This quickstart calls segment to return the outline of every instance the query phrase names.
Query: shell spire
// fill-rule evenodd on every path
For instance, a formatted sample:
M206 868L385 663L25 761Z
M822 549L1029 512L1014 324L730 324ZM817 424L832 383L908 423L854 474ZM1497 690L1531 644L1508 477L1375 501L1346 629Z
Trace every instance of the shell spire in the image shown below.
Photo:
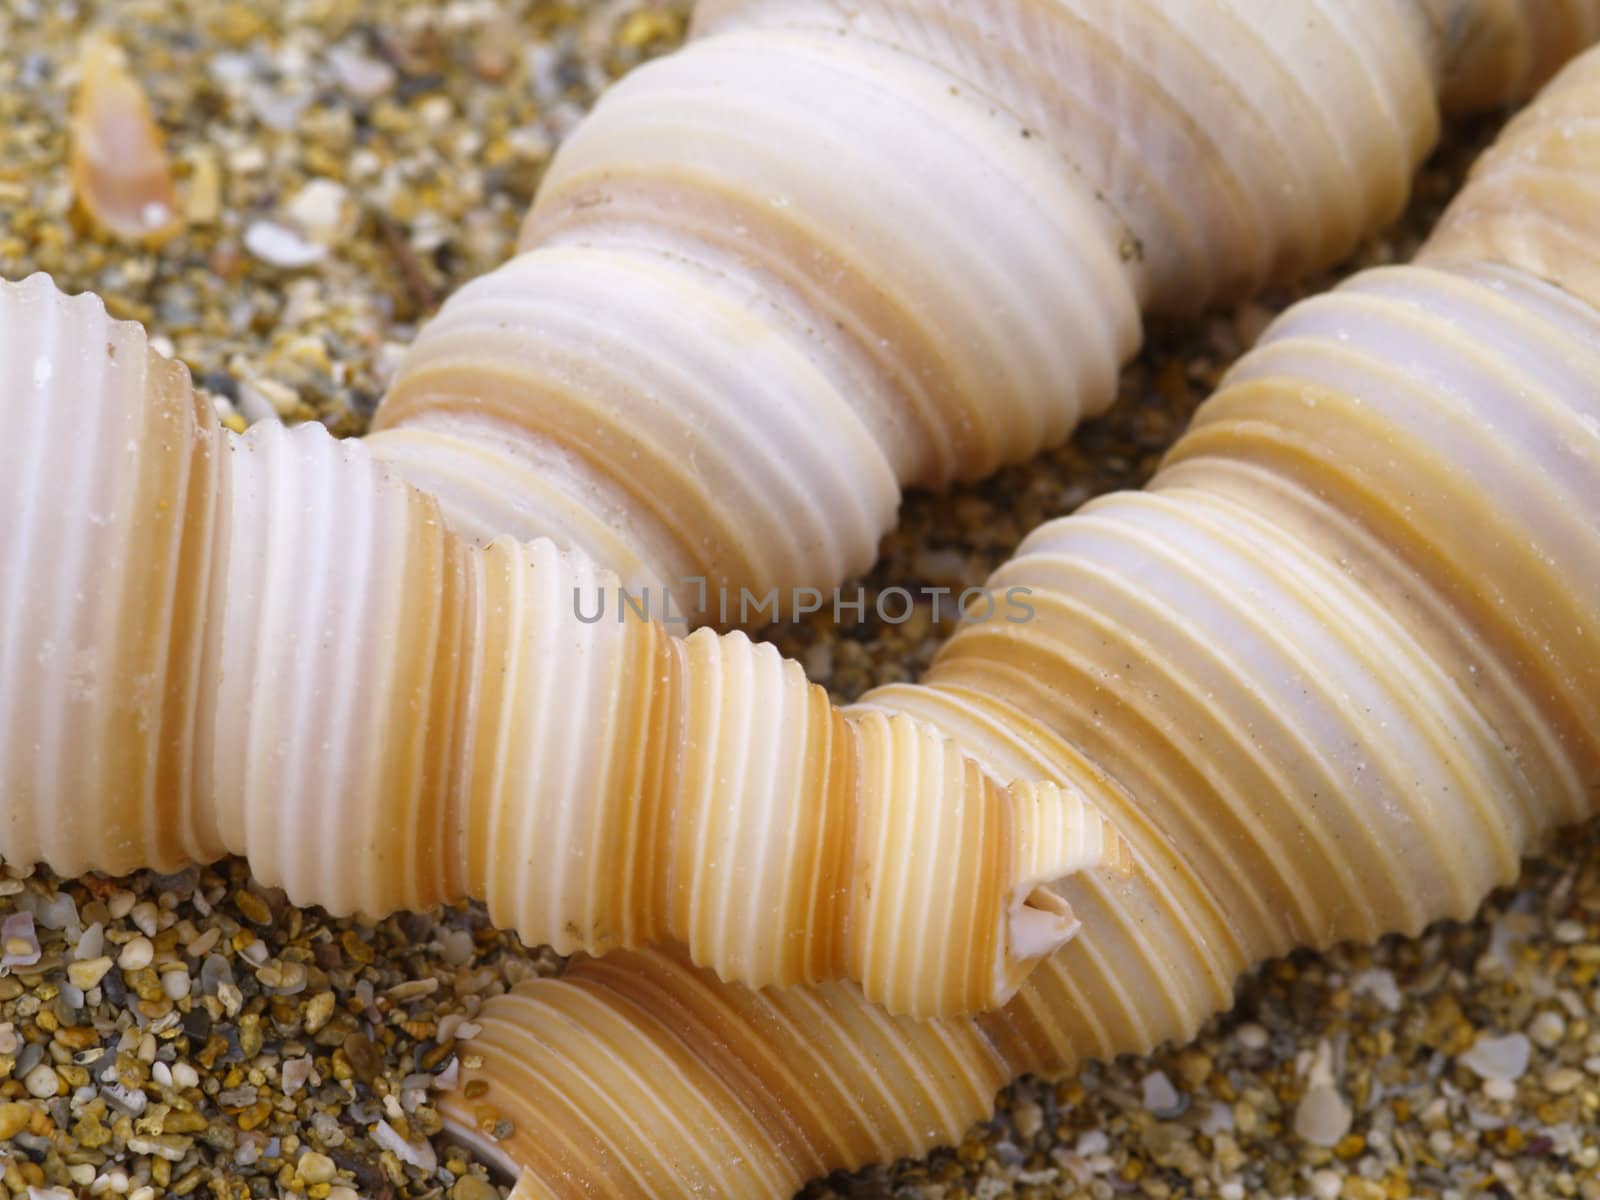
M1005 1002L1037 963L1075 934L1079 923L1044 888L1121 853L1117 837L1082 795L1052 783L1000 785L946 739L907 716L844 715L772 647L704 630L683 641L624 609L616 577L547 542L470 547L443 528L434 502L389 476L357 443L338 443L320 427L266 426L226 439L180 368L149 351L137 327L108 321L98 300L65 298L41 275L0 289L0 499L9 518L0 534L0 629L0 854L11 861L46 861L64 873L158 867L235 852L299 903L377 913L476 895L499 923L566 953L674 940L723 977L762 987L851 978L892 1009L922 1016L975 1011ZM609 593L617 597L614 619L585 618Z

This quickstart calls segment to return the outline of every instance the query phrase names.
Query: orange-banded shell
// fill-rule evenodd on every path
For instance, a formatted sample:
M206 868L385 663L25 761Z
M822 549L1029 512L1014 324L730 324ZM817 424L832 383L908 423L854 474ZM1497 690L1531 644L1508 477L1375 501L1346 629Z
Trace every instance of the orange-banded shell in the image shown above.
M226 439L177 366L150 352L136 327L109 321L95 298L66 299L43 276L0 288L0 505L10 516L0 529L0 855L72 872L129 870L236 852L297 902L372 914L480 896L499 922L567 954L673 940L724 978L763 988L850 978L890 1009L922 1016L971 1012L1004 1003L1038 962L1079 931L1075 915L1046 888L1066 875L1121 858L1120 840L1081 793L1052 784L999 784L950 742L909 717L845 716L772 647L704 630L683 641L622 608L617 576L547 542L471 547L442 526L435 502L395 478L358 442L333 440L321 426L266 426ZM606 593L618 598L610 619L584 617Z
M751 997L657 953L575 966L563 981L530 981L485 1006L473 1100L456 1093L442 1107L452 1128L514 1171L524 1197L701 1195L722 1168L742 1195L784 1197L810 1175L917 1152L953 1137L988 1110L993 1074L1069 1072L1078 1063L1184 1038L1233 997L1233 979L1259 958L1464 916L1557 828L1594 813L1600 792L1600 307L1538 275L1561 275L1541 239L1491 241L1493 262L1464 257L1475 213L1493 224L1505 215L1473 193L1494 186L1528 132L1592 119L1571 107L1600 73L1597 50L1517 125L1466 194L1429 264L1377 269L1287 311L1234 367L1146 491L1109 496L1035 531L989 586L1026 586L1034 620L1007 628L971 624L952 637L924 681L870 691L857 710L909 716L945 732L999 776L1068 782L1111 818L1132 852L1130 873L1082 872L1055 889L1087 931L1051 956L1004 1009L971 1020L894 1024L847 985ZM514 1132L498 1144L476 1132L474 1108L507 1113ZM1594 210L1561 230L1591 248L1600 237ZM1561 188L1527 188L1528 227L1538 228L1540 202Z

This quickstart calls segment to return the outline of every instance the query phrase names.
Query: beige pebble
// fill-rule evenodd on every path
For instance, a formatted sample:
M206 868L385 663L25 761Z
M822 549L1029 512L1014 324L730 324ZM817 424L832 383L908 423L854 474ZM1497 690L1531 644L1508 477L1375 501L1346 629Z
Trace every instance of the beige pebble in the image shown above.
M192 981L187 969L180 966L178 969L164 970L161 976L161 981L164 994L175 1003L189 996L192 986Z
M1566 1023L1563 1017L1555 1012L1546 1009L1534 1017L1527 1027L1527 1034L1534 1043L1545 1049L1551 1049L1560 1043L1565 1035Z
M458 1180L451 1190L450 1194L451 1200L498 1200L499 1192L481 1179L471 1175L465 1175Z
M193 156L185 201L185 214L189 223L196 225L211 225L221 217L223 201L223 179L221 167L215 154L208 150L200 150Z
M314 1151L303 1154L299 1160L297 1170L302 1179L308 1184L328 1183L335 1177L336 1168L332 1158Z
M199 957L203 956L216 946L220 938L220 927L212 926L194 939L185 948L186 953L192 957Z
M101 980L112 966L112 961L107 955L70 963L67 969L68 981L75 987L83 991L87 991L98 985Z
M46 1063L41 1063L28 1072L23 1082L29 1093L37 1098L46 1099L52 1098L59 1094L61 1087L60 1078L52 1066Z
M154 946L148 937L140 936L132 939L124 945L117 959L117 965L124 971L138 970L150 965L154 957Z
M1018 1133L1021 1137L1030 1139L1039 1133L1043 1126L1043 1109L1034 1101L1023 1101L1015 1106L1012 1111L1012 1119Z
M0 1103L0 1141L8 1140L24 1130L30 1121L33 1110L29 1105L19 1102Z
M1484 1096L1491 1100L1508 1102L1516 1099L1517 1089L1514 1081L1503 1079L1489 1079L1484 1082L1482 1089Z
M1542 1082L1545 1090L1554 1095L1564 1095L1575 1091L1585 1080L1584 1073L1572 1067L1563 1066L1552 1069L1544 1075Z
M307 1034L313 1035L321 1030L332 1017L336 999L332 991L322 991L311 997L306 1006L304 1014L304 1029Z

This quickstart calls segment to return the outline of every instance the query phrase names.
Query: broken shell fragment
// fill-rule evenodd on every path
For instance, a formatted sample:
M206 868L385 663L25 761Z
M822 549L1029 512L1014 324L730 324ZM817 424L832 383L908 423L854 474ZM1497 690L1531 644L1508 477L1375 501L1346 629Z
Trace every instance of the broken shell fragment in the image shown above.
M71 178L76 199L95 225L119 240L158 244L176 234L183 225L169 158L144 89L128 69L124 53L109 40L97 36L88 42L81 61L82 77L73 110L71 129Z

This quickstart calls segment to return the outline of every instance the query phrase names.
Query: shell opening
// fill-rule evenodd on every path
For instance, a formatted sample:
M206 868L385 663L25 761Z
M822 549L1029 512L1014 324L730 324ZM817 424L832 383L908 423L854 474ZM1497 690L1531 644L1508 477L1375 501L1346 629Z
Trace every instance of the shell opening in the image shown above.
M1029 891L1012 906L1009 917L1009 945L1012 958L1021 962L1031 962L1049 955L1072 939L1082 926L1065 899L1045 885L1033 885Z

